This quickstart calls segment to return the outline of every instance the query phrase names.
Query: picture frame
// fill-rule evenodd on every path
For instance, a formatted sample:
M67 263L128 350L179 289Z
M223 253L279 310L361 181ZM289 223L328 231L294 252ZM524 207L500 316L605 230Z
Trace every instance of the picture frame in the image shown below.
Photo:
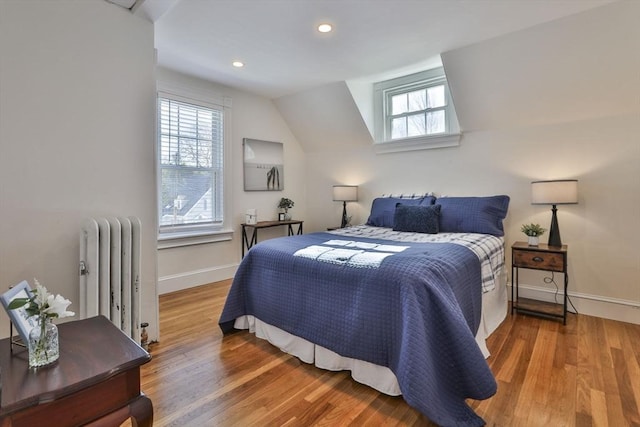
M253 225L257 224L257 210L255 209L247 209L245 216L245 223L248 225Z
M243 138L243 161L244 191L280 191L284 190L284 163L283 144L280 142L267 141L248 138Z
M16 309L9 309L8 306L15 298L29 298L33 296L31 289L27 281L23 279L23 281L12 287L6 292L0 296L0 300L12 323L24 344L28 343L28 339L31 329L37 325L37 319L28 315L25 308L21 307ZM13 340L13 336L9 338Z
M280 221L284 221L285 219L285 213L280 212L278 215L278 220Z

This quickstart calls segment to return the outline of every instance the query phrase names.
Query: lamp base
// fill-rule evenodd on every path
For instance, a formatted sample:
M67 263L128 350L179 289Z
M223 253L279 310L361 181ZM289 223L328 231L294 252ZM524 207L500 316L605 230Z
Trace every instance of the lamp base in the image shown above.
M348 220L346 208L346 201L343 201L343 212L342 217L341 228L345 228L347 226L348 222Z
M557 217L557 210L556 205L552 205L552 219L550 229L548 244L550 246L557 247L561 247L562 245L559 229Z

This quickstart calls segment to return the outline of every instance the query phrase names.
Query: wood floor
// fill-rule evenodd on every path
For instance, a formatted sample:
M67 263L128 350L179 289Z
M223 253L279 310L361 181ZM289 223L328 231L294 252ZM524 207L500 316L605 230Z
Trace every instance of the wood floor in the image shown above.
M356 382L345 372L328 372L306 364L244 331L223 337L217 323L230 283L226 281L161 296L160 301L161 342L151 345L152 361L142 368L142 389L154 402L154 426L429 426L433 424L398 397L386 396ZM640 426L640 326L581 315L570 315L566 327L559 322L519 314L508 318L490 338L488 345L492 355L488 360L498 382L498 393L486 401L468 401L474 409L491 426Z

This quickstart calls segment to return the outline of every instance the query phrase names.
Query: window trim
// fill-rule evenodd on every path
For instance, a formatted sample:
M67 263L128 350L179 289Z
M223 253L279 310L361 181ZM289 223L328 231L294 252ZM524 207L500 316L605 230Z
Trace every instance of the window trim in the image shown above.
M452 98L443 67L433 69L376 83L373 87L374 97L374 150L378 153L386 153L458 146L461 138L461 134L455 111ZM437 85L444 84L447 105L445 110L447 132L442 133L403 138L390 139L390 121L389 117L391 96Z
M217 231L195 232L184 232L168 234L169 233L164 233L158 237L157 249L165 249L203 244L220 242L233 240L233 230L224 229Z
M162 249L231 240L233 236L232 221L232 206L233 202L231 180L232 155L231 130L232 99L207 90L198 89L197 92L190 88L165 82L158 81L156 93L156 135L155 139L156 161L156 190L157 194L156 219L157 223L156 230L158 249ZM159 126L158 106L160 97L212 109L222 110L223 114L223 203L223 222L216 224L195 224L183 227L176 231L161 231L159 214L161 207L161 173L162 169L160 165Z
M459 146L462 135L461 133L455 133L453 134L439 134L436 136L424 136L400 139L378 143L374 143L374 150L377 154L381 154L399 152L441 148Z

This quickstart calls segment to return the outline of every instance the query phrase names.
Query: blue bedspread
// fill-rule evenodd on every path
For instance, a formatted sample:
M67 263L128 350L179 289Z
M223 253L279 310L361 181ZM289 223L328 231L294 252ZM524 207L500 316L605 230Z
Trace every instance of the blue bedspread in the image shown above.
M481 276L479 258L466 247L448 243L412 243L338 236L326 232L273 239L260 243L252 248L239 266L219 322L224 333L232 331L235 318L244 315L253 315L263 321L329 349L343 356L360 359L390 368L396 376L404 399L434 422L444 426L477 426L485 424L465 402L465 398L486 399L496 392L496 381L474 339L480 320L481 302Z

